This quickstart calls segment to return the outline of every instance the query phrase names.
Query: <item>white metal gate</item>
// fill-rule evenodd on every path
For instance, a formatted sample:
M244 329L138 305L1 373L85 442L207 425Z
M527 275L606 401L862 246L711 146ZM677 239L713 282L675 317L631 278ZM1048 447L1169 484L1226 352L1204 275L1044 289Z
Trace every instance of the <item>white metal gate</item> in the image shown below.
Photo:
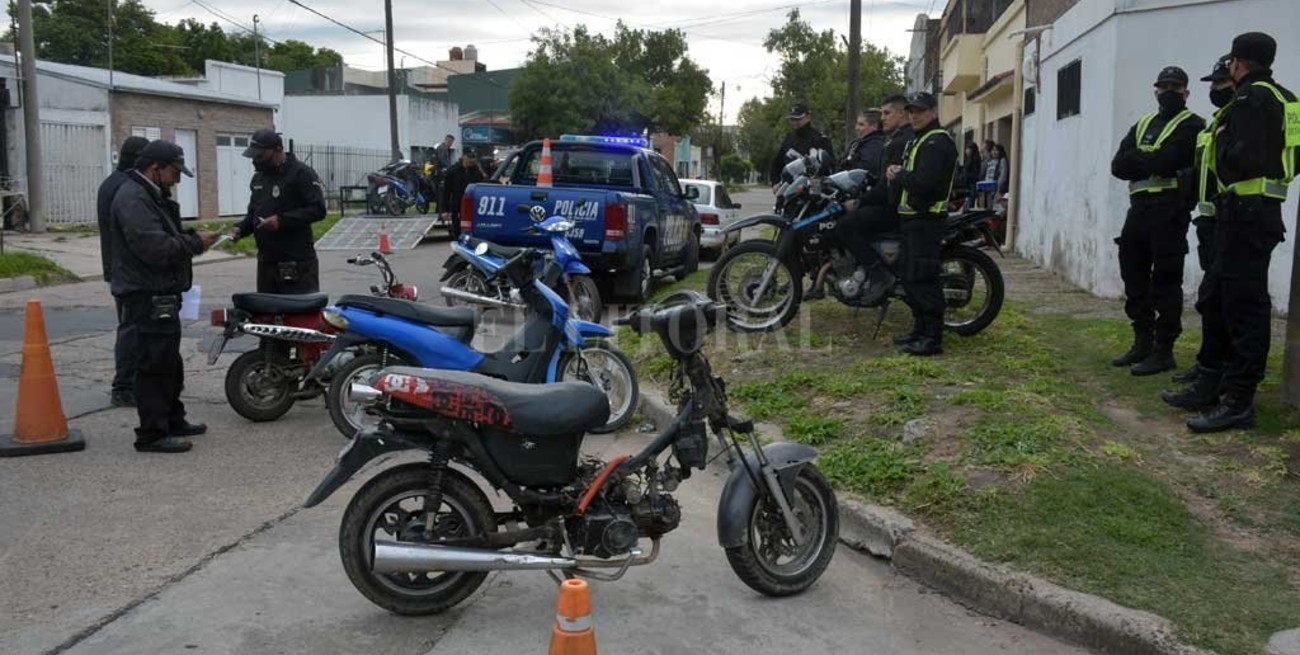
M243 158L242 154L249 144L249 137L226 134L220 134L216 137L217 145L217 156L219 213L224 216L246 214L250 198L250 187L253 171L251 159Z
M181 217L186 219L199 217L199 205L198 184L204 172L199 170L197 150L197 131L190 129L176 129L175 134L175 143L182 148L187 166L194 174L194 178L187 178L182 175L177 188L176 199L180 207Z
M107 175L104 126L47 122L41 122L40 134L43 150L42 175L45 197L45 216L49 225L65 225L96 222L98 187Z

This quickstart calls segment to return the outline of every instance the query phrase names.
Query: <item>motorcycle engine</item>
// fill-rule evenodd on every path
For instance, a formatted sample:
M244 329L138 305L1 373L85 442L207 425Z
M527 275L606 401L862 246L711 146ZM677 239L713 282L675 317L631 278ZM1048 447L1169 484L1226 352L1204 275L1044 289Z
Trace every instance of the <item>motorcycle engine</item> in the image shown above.
M826 281L826 286L830 293L843 303L853 300L859 296L866 286L864 280L857 279L855 273L858 267L856 259L851 255L839 251L832 261L831 269L827 272Z
M628 507L624 504L604 503L605 507L597 510L594 506L585 514L569 525L569 534L574 548L581 553L602 558L608 558L628 553L637 543L640 533Z

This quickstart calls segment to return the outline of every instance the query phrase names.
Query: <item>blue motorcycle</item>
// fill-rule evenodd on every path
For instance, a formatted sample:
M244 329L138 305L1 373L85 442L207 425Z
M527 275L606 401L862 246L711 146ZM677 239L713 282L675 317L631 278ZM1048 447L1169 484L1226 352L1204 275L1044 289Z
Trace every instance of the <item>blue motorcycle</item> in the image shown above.
M326 397L332 421L342 434L351 439L360 429L376 425L378 420L349 395L354 383L369 384L376 373L385 367L399 365L477 373L512 382L545 383L574 380L590 382L606 394L610 407L609 420L593 433L613 432L628 423L638 406L639 388L631 360L607 340L614 335L608 327L571 317L568 304L537 275L537 262L545 261L543 277L558 277L558 261L535 249L523 248L502 263L501 271L519 290L527 315L523 325L499 351L484 354L470 346L480 316L470 308L435 308L403 300L355 295L344 296L323 312L324 320L340 331L333 345L308 375L313 378L344 352L353 357L334 371ZM489 250L481 244L476 251L480 257Z
M451 244L452 254L444 264L441 292L448 307L470 303L492 308L522 308L519 291L501 271L506 261L518 252L518 248L504 247L464 234L460 240ZM527 229L530 233L549 233L553 252L544 260L539 260L537 273L546 285L564 297L578 319L593 322L599 321L602 308L601 296L590 270L583 262L580 254L567 237L567 233L573 229L573 222L559 216L553 216ZM558 265L553 267L547 265L551 259Z
M428 214L432 198L432 192L422 180L423 175L409 160L399 160L388 165L378 171L367 176L369 187L368 200L371 213L383 211L392 216L403 215L408 207L414 206L420 214Z

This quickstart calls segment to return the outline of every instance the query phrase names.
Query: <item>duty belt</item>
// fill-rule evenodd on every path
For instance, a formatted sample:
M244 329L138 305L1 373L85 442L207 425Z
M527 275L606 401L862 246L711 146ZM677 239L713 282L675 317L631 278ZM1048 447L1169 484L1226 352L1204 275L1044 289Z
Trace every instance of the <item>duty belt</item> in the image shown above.
M1130 182L1129 187L1130 194L1145 193L1156 193L1179 188L1176 178L1167 178L1153 177L1147 179L1134 181Z

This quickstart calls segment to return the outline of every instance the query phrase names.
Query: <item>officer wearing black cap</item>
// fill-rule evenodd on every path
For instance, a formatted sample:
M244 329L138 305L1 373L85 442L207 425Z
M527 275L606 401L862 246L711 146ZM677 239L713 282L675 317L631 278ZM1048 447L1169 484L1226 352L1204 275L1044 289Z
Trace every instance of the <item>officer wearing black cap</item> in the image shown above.
M1143 116L1123 139L1112 161L1112 175L1128 182L1130 206L1121 234L1115 241L1118 246L1120 271L1126 297L1125 310L1132 324L1134 336L1132 348L1111 362L1116 366L1130 367L1133 376L1151 375L1176 368L1172 347L1182 331L1181 316L1183 305L1182 282L1190 214L1189 193L1180 187L1180 176L1193 167L1197 136L1204 128L1204 121L1186 108L1188 76L1182 69L1171 65L1161 70L1154 85L1159 111Z
M124 141L120 150L116 170L101 183L97 196L97 221L100 235L101 255L104 280L111 283L112 256L110 222L112 201L117 191L128 178L134 167L140 151L150 142L142 136L131 136ZM135 403L133 390L134 380L134 325L123 320L122 299L115 297L118 321L114 351L115 359L115 375L111 385L111 405L118 407L133 407Z
M1217 60L1210 74L1200 79L1210 83L1209 97L1216 111L1198 136L1194 169L1180 183L1196 191L1197 215L1193 222L1196 228L1199 264L1203 272L1208 273L1212 265L1215 248L1216 217L1217 211L1215 203L1220 190L1214 144L1224 115L1235 94L1235 84L1230 71L1231 55L1225 55ZM1188 409L1197 409L1217 403L1227 343L1216 343L1222 335L1205 326L1207 287L1205 283L1213 278L1203 276L1198 292L1196 308L1202 319L1202 343L1195 362L1189 369L1173 376L1172 381L1188 385L1181 389L1161 392L1162 400L1173 406Z
M299 294L319 292L319 267L313 239L311 224L324 218L327 211L323 186L314 170L297 160L293 154L285 152L281 136L269 127L256 131L243 155L253 160L255 173L250 185L251 193L248 211L244 219L235 229L232 236L237 239L252 233L258 246L257 291L264 293Z
M940 277L941 261L940 249L947 211L957 168L958 150L952 137L939 123L937 100L932 94L921 92L909 95L905 105L915 136L907 148L903 164L890 166L885 173L891 184L901 189L898 208L904 239L903 283L906 294L905 299L913 315L912 339L901 343L903 351L913 355L924 356L941 354L945 303Z
M1236 83L1236 95L1224 114L1214 145L1221 191L1217 199L1217 226L1215 255L1206 284L1206 338L1228 346L1217 405L1187 422L1194 432L1211 432L1248 427L1254 424L1253 401L1257 385L1264 378L1271 338L1271 302L1268 291L1268 273L1273 249L1283 240L1285 231L1280 208L1295 173L1300 142L1300 104L1293 93L1273 81L1271 68L1276 52L1276 42L1266 34L1256 32L1239 35L1232 42L1230 71Z
M774 187L780 183L782 171L790 159L787 154L792 149L801 155L807 155L815 147L823 152L823 161L826 166L833 167L835 161L832 144L829 138L812 126L812 110L802 103L793 106L788 117L792 131L784 138L770 164L768 180Z
M182 438L205 433L206 425L189 423L180 396L183 386L183 363L180 353L181 328L179 317L181 294L192 286L192 258L208 249L218 238L218 233L180 229L179 205L170 199L172 187L179 183L181 175L194 176L186 166L182 148L170 142L158 140L142 148L133 170L117 191L111 203L109 225L113 258L111 291L121 301L123 320L133 324L137 339L134 393L140 425L136 430L135 449L144 452L183 452L190 449L190 443Z

